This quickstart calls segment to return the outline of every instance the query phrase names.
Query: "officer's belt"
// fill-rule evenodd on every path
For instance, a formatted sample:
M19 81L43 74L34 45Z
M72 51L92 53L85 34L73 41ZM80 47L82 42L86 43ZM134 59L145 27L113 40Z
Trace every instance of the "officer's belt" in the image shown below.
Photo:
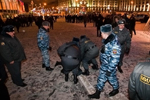
M77 59L79 58L67 55L62 55L62 57L66 57L72 59Z
M95 47L97 46L95 45L92 46L85 51L86 52L94 48Z

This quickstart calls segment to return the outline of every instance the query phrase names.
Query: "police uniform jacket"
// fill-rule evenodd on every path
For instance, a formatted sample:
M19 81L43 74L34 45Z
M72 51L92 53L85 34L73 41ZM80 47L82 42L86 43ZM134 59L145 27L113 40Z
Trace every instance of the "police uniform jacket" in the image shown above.
M79 48L75 42L69 42L67 43L66 43L59 47L57 51L59 56L61 57L62 56L67 56L65 57L69 56L68 57L70 56L71 59L71 57L75 59L75 58L80 59L80 52Z
M112 33L111 36L110 34L106 40L103 40L103 44L104 44L101 49L100 58L101 64L101 68L99 68L103 71L108 72L114 72L112 71L116 70L116 65L118 64L120 57L121 52L121 48L120 43L119 43L116 35Z
M59 55L60 56L64 71L63 73L67 73L78 67L80 66L78 66L80 62L80 50L78 46L77 47L76 43L72 42L68 42L70 43L66 43L59 47L57 51Z
M99 49L90 39L85 37L86 38L81 39L80 42L80 47L81 55L81 59L88 58L90 58L97 57L99 53Z
M37 35L37 40L38 44L37 42L39 48L41 48L39 49L43 51L48 49L49 47L49 43L50 41L48 32L45 28L41 27L39 30L38 34Z
M128 88L129 92L129 96L130 100L150 100L150 62L141 62L137 64L130 76L129 84Z
M3 34L0 38L0 57L2 57L2 59L4 62L5 63L10 63L12 61L19 62L26 59L26 58L23 47L22 46L18 39L14 36L14 37L13 39L10 35L6 34Z
M127 48L131 49L130 48L131 44L131 39L130 34L128 30L129 29L124 28L121 32L121 30L119 30L119 26L118 26L113 29L113 33L114 33L118 36L118 40L121 45L123 51L124 50Z

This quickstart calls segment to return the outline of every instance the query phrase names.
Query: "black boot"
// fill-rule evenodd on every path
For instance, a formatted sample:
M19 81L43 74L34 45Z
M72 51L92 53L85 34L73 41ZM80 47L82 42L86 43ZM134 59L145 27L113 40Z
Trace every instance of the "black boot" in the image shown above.
M92 69L98 70L98 65L97 64L93 64Z
M65 80L67 83L69 76L68 74L65 74Z
M42 64L42 68L45 68L46 67L45 64Z
M109 93L109 96L113 96L117 94L118 92L119 94L119 90L117 89L114 90Z
M57 61L55 65L55 66L62 65L62 63Z
M97 88L96 91L94 94L88 95L89 98L94 98L99 99L100 97L101 90L100 92Z
M54 68L48 67L46 67L46 71L52 71L53 69Z
M89 70L88 69L84 69L86 70L81 74L86 75L88 76L89 74Z
M77 75L74 75L74 84L78 84L76 83L78 82Z
M121 66L117 66L119 72L122 73L123 73L123 69L122 71Z

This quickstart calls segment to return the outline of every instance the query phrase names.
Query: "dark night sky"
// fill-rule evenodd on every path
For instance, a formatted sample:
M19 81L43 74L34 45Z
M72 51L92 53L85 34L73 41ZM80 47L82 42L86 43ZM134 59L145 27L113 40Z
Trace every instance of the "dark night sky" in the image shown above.
M34 4L40 4L38 3L44 4L42 3L47 3L47 5L57 5L57 0L33 0ZM26 3L31 3L31 0L20 0Z

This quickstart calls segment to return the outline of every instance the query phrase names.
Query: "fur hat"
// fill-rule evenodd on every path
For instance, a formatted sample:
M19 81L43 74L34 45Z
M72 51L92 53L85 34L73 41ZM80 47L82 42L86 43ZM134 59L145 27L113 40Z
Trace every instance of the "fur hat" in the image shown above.
M104 24L106 25L102 25L100 28L100 31L105 33L113 31L112 30L112 25L110 24Z
M43 21L42 24L42 26L50 26L50 23L47 21Z
M120 24L125 24L125 21L123 20L119 20L118 22L118 26Z
M14 26L10 25L6 25L8 26L4 26L2 29L2 33L0 34L6 34L6 32L11 32L15 31L14 28Z

